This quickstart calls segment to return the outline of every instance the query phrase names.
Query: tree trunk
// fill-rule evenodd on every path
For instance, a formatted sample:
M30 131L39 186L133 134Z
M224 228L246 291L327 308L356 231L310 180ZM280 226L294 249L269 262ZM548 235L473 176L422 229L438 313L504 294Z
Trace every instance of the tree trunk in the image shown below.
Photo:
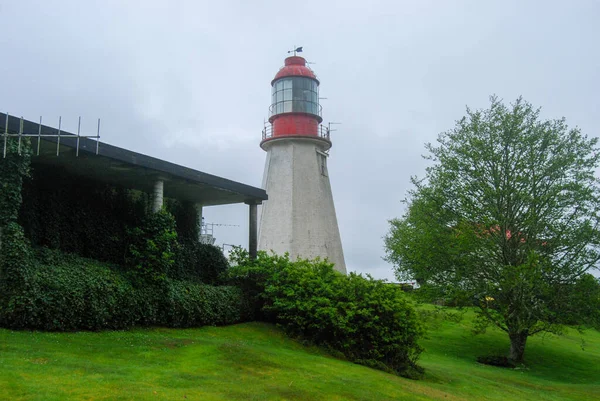
M522 331L515 333L510 333L509 336L511 342L509 359L515 362L519 363L523 361L523 356L525 349L526 343L528 336L528 331Z

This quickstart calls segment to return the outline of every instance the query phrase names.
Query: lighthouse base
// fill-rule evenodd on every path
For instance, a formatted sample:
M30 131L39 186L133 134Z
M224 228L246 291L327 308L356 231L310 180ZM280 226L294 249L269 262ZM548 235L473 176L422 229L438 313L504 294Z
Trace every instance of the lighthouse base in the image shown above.
M325 151L331 144L318 138L304 138L280 138L263 143L263 147L267 152L263 184L269 198L263 204L261 214L258 246L260 250L273 251L277 254L289 253L291 258L316 258L327 259L334 264L334 269L346 274L346 269L327 167L327 156Z

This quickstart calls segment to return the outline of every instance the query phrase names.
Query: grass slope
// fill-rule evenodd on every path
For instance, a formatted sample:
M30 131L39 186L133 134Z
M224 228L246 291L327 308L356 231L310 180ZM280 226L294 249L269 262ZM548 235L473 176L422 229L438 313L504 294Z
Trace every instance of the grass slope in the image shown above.
M66 399L109 400L178 400L405 400L519 399L554 400L564 399L583 400L600 399L600 333L591 330L585 333L586 350L581 351L579 334L572 332L561 338L551 337L531 339L526 351L527 369L509 370L481 365L475 362L476 356L494 352L505 353L509 343L502 333L494 331L482 336L473 337L469 332L471 315L459 323L433 319L430 323L429 338L422 343L426 349L421 362L428 371L424 380L412 381L329 357L316 348L303 346L286 338L279 330L269 325L253 323L218 328L212 327L185 330L165 329L140 329L123 332L83 333L52 333L0 331L0 399L21 400L62 400Z
M525 352L525 366L515 369L506 369L478 364L476 358L483 355L507 355L510 343L507 334L497 329L489 329L486 334L474 336L471 332L474 315L473 311L468 311L459 323L441 319L429 322L428 338L422 344L426 351L422 355L420 362L427 370L425 381L431 388L446 391L458 397L467 399L511 400L600 400L600 333L595 330L587 330L582 334L568 328L562 336L548 335L530 337Z

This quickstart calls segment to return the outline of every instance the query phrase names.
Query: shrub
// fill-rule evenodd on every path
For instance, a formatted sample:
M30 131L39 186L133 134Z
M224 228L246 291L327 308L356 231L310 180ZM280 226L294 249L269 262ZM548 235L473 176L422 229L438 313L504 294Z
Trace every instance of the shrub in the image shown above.
M123 276L114 271L107 265L94 261L45 249L38 252L34 269L30 277L30 285L9 299L2 313L5 327L65 331L81 329L95 330L103 328L119 328L131 326L136 318L128 313L132 305L133 286Z
M221 249L213 245L200 243L197 241L186 241L181 244L177 257L177 267L173 277L206 283L207 284L218 285L223 283L229 264Z
M164 322L170 327L189 327L205 325L228 325L248 320L250 315L248 306L240 289L232 286L217 286L203 285L187 281L169 280L167 296L162 304L162 309L164 313Z
M346 276L335 271L332 264L318 260L311 261L303 260L291 262L287 256L270 256L261 251L255 261L249 260L246 253L238 250L233 257L237 265L231 271L232 279L242 286L250 300L260 309L256 314L264 320L276 322L289 334L329 348L346 356L349 360L372 367L411 377L419 375L422 371L416 362L422 350L417 341L424 334L412 305L408 302L400 289L384 282L352 273Z
M29 243L25 237L21 226L14 222L10 222L5 226L0 228L2 235L0 239L1 243L0 262L0 290L4 293L10 293L15 292L26 286L32 269L32 257Z
M140 277L152 281L161 281L166 279L174 265L178 245L177 240L177 234L175 230L175 219L171 214L164 210L157 211L159 212L149 214L145 219L141 227L137 227L129 230L130 241L126 263L135 270Z
M228 286L217 287L166 278L160 282L139 282L135 276L114 266L54 250L43 249L38 251L27 286L8 296L0 296L0 324L5 327L20 329L35 329L56 331L121 329L137 325L157 325L171 327L189 327L207 325L231 324L246 320L249 315L249 308L240 289Z
M164 200L165 208L175 217L178 238L183 241L197 241L199 236L200 230L198 219L198 212L193 202L181 201L170 198L165 198Z

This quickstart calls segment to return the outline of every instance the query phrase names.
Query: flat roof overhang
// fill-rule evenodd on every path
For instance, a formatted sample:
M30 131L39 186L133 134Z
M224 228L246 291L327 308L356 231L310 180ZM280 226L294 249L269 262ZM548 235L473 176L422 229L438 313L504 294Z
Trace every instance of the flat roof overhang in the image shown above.
M182 201L187 201L208 206L241 203L250 203L259 204L268 198L265 190L175 164L159 159L100 142L96 153L97 140L79 137L79 153L77 157L77 136L68 132L61 131L59 155L57 156L58 137L44 137L43 135L58 135L58 129L42 125L41 130L42 137L39 141L39 156L37 153L39 124L28 120L23 120L23 133L30 135L33 150L32 163L33 169L45 166L63 167L68 173L131 189L152 193L155 182L159 179L164 180L164 196ZM15 134L19 132L20 118L10 116L8 120L8 134ZM0 148L4 146L3 136L6 124L6 114L0 113Z

